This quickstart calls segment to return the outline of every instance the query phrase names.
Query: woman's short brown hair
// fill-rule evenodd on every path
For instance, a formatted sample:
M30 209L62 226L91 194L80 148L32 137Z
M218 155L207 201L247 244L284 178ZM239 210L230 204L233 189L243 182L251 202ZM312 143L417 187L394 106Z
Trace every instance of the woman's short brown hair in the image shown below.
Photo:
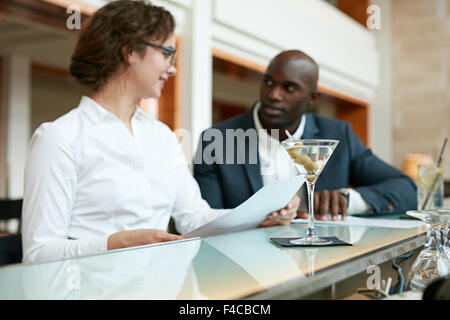
M163 8L142 1L126 0L118 0L105 5L93 14L82 30L75 49L71 59L70 72L80 83L95 91L102 87L110 76L117 71L121 65L128 65L122 52L124 47L129 51L134 50L140 53L145 51L145 45L140 40L159 40L164 42L174 32L175 22L171 13Z

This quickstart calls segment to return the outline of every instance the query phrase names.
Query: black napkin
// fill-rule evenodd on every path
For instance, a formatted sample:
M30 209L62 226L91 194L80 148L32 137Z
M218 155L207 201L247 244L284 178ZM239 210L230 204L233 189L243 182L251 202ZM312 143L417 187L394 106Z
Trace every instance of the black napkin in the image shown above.
M273 241L284 247L294 247L298 246L303 247L316 247L337 246L352 246L352 244L345 242L341 240L336 237L320 237L320 238L328 241L332 241L332 243L330 244L312 245L308 244L304 244L300 245L291 243L290 240L298 239L298 237L294 237L296 238L269 238Z

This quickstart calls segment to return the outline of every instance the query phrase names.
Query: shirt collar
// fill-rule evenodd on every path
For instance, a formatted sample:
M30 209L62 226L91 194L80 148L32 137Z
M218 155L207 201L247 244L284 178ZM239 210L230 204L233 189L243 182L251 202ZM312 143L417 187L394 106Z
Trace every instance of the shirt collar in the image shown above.
M87 96L83 96L78 106L89 118L93 123L98 123L104 120L105 118L114 114L107 110L91 98ZM138 116L142 116L148 119L152 118L140 108L137 105L132 117Z
M260 131L261 133L262 134L266 134L267 136L267 132L268 131L263 128L259 119L258 112L260 106L260 102L257 102L253 111L253 115L255 126L259 135ZM306 123L306 118L305 114L303 114L301 120L301 121L298 127L292 136L295 140L297 140L301 139L302 135L303 135Z

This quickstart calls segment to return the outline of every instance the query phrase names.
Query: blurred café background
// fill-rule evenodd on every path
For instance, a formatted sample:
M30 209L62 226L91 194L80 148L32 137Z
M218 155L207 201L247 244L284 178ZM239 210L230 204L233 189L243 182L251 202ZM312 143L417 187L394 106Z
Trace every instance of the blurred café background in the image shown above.
M450 0L160 0L154 4L164 6L174 14L177 22L177 75L171 79L159 101L141 101L142 108L174 130L184 130L190 134L181 141L187 157L191 156L201 131L230 117L246 112L258 98L259 84L269 60L279 52L288 49L300 49L312 56L320 65L319 85L322 96L312 112L348 121L363 142L382 159L416 179L418 164L436 162L445 137L450 137ZM20 199L23 195L23 173L29 139L34 131L41 123L54 120L77 105L82 95L90 94L69 76L68 67L80 27L97 8L105 4L107 0L0 0L0 199ZM446 197L450 197L450 146L447 146L443 161ZM7 229L18 228L13 222Z

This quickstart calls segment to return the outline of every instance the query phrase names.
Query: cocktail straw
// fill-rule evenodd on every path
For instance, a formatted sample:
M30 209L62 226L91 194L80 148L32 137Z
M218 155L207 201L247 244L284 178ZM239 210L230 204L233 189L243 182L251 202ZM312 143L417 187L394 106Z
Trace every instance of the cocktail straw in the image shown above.
M429 190L421 209L421 210L425 210L424 209L428 203L432 193L435 188L438 181L438 173L437 173L434 179L431 189ZM443 153L445 149L447 141L447 137L446 137L443 144L439 157L438 156L437 167L439 168L442 162L443 157Z
M437 166L440 166L443 158L443 152L444 152L447 141L447 136L444 141L443 147L442 148L438 159Z
M290 140L294 140L292 136L291 135L288 130L285 130L286 135L287 135Z

